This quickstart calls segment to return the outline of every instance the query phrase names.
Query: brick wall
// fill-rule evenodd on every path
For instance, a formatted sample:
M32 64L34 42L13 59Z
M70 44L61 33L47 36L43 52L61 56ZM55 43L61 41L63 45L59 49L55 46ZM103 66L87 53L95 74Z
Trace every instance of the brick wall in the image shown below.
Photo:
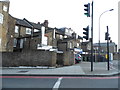
M57 53L57 63L56 61L57 65L63 65L64 64L63 59L63 53Z
M4 1L0 2L0 12L3 16L3 22L0 26L0 51L2 51L6 52L7 50L6 46L7 44L8 38L7 38L8 24L8 13L9 9L8 11L4 11L3 8L3 6L5 6L9 8L9 2L2 2Z
M7 43L6 47L7 51L12 52L13 52L13 46L14 42L13 44L14 40L14 35L15 25L15 21L13 17L9 15L8 24L8 32L6 36L7 38Z
M113 54L113 59L116 60L120 60L120 54Z
M63 56L63 60L64 64L62 65L73 65L74 63L74 53L71 51L65 51Z
M32 50L32 51L15 52L3 52L2 55L2 65L3 67L14 66L55 66L56 64L56 54L55 52L45 51L36 51Z

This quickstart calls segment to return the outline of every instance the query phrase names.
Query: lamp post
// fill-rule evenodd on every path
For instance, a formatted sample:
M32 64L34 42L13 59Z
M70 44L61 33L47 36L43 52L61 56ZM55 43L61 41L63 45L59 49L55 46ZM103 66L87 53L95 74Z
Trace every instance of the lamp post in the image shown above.
M98 47L99 54L100 56L100 20L102 15L107 12L115 10L113 9L109 9L111 10L107 10L102 13L99 17L99 43L98 41L99 45L99 49Z

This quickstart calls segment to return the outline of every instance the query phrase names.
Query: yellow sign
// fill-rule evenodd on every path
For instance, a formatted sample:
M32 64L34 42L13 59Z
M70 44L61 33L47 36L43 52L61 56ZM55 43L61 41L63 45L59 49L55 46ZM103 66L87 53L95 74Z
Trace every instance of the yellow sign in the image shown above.
M108 55L107 54L105 55L106 59L108 59Z

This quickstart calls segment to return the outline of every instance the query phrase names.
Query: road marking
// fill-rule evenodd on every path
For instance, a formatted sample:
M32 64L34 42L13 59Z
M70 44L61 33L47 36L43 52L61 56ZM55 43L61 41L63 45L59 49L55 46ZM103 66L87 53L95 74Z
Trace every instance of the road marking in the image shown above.
M61 78L58 78L57 82L54 84L56 85L54 85L52 90L58 90L59 87L62 79L64 77L59 77Z

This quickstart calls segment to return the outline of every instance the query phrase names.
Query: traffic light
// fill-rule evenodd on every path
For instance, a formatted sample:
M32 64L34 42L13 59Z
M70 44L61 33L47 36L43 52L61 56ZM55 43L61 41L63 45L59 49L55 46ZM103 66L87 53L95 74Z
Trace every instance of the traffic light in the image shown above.
M105 40L107 40L108 36L106 31L105 36Z
M83 34L86 35L82 37L87 40L89 39L89 26L88 26L85 28L82 29L86 32L83 32Z
M109 40L111 38L107 36L109 36L108 32L107 31L105 34L105 40Z
M85 12L84 14L88 17L90 17L90 3L84 5L85 9L84 8Z

